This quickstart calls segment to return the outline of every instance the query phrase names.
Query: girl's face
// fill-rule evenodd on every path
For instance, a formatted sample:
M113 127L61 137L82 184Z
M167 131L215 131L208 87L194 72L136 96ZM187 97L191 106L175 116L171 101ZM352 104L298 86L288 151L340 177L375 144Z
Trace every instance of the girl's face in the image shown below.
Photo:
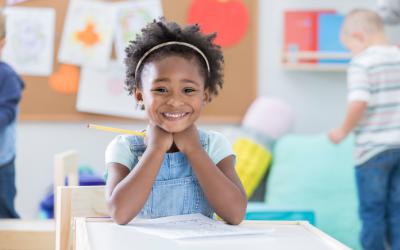
M184 130L194 123L198 118L204 105L208 99L208 93L204 90L205 84L205 80L199 69L199 62L195 59L186 59L182 57L172 55L161 59L146 63L143 68L141 75L141 89L137 88L135 92L136 101L143 101L144 106L148 117L151 122L168 132L173 133L179 132Z

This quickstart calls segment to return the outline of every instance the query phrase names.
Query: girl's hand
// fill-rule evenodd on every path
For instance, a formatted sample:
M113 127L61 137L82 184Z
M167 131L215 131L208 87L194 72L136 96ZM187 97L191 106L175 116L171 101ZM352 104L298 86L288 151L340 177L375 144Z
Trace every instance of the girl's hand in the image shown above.
M146 136L147 148L151 150L160 150L163 152L167 152L171 147L173 143L173 137L171 133L169 133L162 129L158 126L150 123L148 127L148 132L147 130Z
M173 139L175 144L180 151L185 154L189 154L187 153L192 151L202 149L197 128L193 123L192 125L183 131L177 133L173 133Z

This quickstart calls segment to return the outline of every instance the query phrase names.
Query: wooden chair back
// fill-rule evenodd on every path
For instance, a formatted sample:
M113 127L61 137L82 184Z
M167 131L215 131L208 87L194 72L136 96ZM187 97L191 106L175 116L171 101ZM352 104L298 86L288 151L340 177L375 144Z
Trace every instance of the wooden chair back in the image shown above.
M78 165L79 155L76 150L69 150L55 155L54 160L54 184L55 190L54 194L55 198L55 205L56 233L55 240L56 250L69 250L74 248L74 238L72 233L74 228L74 222L73 218L79 216L89 217L94 216L105 216L108 214L104 194L104 186L79 186L79 173ZM65 186L66 177L68 182L68 186Z
M74 233L75 224L74 217L104 217L109 215L105 198L105 186L61 186L57 188L57 199L56 222L56 250L68 250L75 249L75 241L73 231Z

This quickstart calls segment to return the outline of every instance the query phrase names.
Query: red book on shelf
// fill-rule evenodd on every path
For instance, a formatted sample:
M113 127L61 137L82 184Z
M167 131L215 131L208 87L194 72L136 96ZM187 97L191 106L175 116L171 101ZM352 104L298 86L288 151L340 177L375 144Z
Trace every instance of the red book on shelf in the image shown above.
M284 16L284 52L316 51L318 42L318 15L322 13L334 13L337 11L328 9L322 10L297 10L285 11ZM304 59L298 60L295 56L291 57L289 56L284 62L305 63L315 63L318 61L314 59Z

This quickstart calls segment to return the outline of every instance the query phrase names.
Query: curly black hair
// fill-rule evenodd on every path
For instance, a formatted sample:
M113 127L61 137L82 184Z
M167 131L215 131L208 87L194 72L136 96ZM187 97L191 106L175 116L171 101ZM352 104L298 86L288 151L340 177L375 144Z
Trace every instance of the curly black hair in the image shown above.
M155 20L142 29L140 34L137 35L135 40L131 41L125 50L126 54L125 62L126 66L126 79L125 83L130 95L133 93L135 88L141 88L140 77L144 64L158 59L165 56L176 55L189 59L196 58L201 68L200 72L203 74L205 80L205 90L209 91L210 97L217 95L223 84L223 69L224 61L222 52L220 46L213 43L217 33L206 35L201 33L200 28L198 24L190 25L183 27L174 22L167 22L163 17L158 20ZM206 64L203 57L193 49L182 45L170 45L157 49L144 59L135 76L135 70L140 59L146 52L155 46L170 41L175 41L188 43L194 45L204 53L209 63L210 73L208 73Z

